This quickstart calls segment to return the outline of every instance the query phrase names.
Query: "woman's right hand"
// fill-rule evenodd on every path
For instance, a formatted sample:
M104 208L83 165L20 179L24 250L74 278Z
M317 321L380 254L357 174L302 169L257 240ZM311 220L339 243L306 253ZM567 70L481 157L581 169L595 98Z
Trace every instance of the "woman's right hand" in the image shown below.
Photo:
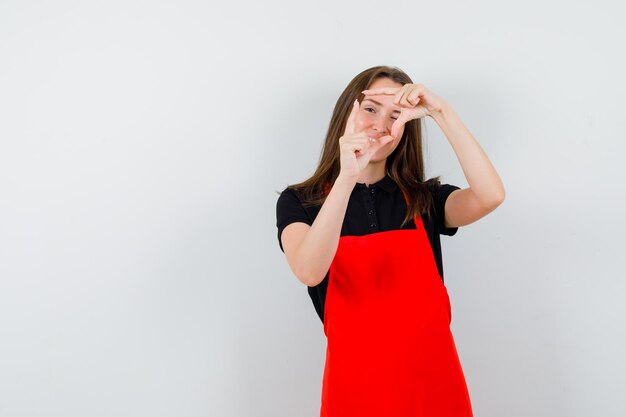
M385 145L393 140L393 136L386 136L376 139L368 137L364 131L356 132L356 122L359 109L359 102L355 100L350 114L347 121L344 135L339 139L340 155L340 175L357 180L361 172L367 165L375 153Z

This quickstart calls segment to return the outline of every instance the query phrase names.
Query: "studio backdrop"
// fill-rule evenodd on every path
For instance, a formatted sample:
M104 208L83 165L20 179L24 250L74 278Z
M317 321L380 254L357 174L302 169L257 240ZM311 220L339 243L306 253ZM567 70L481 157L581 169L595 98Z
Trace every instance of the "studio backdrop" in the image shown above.
M312 175L336 99L355 74L374 65L395 65L448 102L480 143L503 180L507 199L494 213L442 240L445 281L451 299L453 332L476 417L626 416L623 350L626 282L622 266L624 233L625 75L623 7L619 1L463 1L227 2L191 0L5 1L0 5L0 416L12 417L155 416L286 417L319 415L326 338L304 285L295 278L278 246L275 209L279 191ZM441 176L442 182L468 187L451 145L431 118L423 121L427 177Z

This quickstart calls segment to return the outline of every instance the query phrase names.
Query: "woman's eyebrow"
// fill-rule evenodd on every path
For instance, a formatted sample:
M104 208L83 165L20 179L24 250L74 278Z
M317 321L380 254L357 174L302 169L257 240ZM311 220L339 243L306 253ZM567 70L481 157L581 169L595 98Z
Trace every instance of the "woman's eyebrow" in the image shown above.
M366 98L362 101L370 101L377 105L381 106L382 107L384 105L370 98ZM399 113L402 111L398 110L395 110L391 113Z

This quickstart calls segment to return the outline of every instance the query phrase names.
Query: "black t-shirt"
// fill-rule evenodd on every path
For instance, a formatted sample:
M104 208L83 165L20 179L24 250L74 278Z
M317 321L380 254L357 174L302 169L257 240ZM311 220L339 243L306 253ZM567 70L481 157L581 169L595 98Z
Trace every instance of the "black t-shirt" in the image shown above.
M357 183L350 196L341 231L341 236L360 236L372 233L402 229L416 229L413 218L401 228L400 226L407 210L406 201L402 192L392 178L387 175L383 179L367 187L361 183ZM457 232L458 227L448 228L444 225L444 212L445 202L450 193L461 188L450 184L441 184L437 187L430 187L434 204L430 219L426 214L421 217L431 245L440 276L443 281L443 269L440 238L440 234L452 236ZM276 205L278 236L280 249L284 252L281 240L281 234L285 227L294 222L301 222L312 225L321 207L317 206L304 208L298 193L294 190L286 188L279 197ZM325 301L329 275L327 271L325 278L317 285L313 287L307 287L317 313L323 323Z

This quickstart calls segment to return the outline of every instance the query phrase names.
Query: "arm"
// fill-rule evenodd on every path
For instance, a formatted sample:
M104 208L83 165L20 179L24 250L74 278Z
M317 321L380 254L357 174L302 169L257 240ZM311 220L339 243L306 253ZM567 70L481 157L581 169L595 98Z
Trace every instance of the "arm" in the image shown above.
M338 247L343 222L350 197L360 175L368 164L374 154L393 139L390 135L384 136L373 142L358 126L359 102L355 100L347 120L344 135L339 140L341 170L312 225L297 222L286 227L283 231L281 237L281 242L288 260L290 267L299 280L309 286L314 286L320 283L324 278L329 269Z
M290 223L282 232L281 240L288 263L293 272L300 281L309 286L315 286L323 280L330 267L338 246L342 226L351 193L357 181L349 179L340 175L336 180L330 192L311 226L301 222Z
M401 126L410 120L430 116L435 120L444 133L457 156L469 184L468 188L454 191L449 195L445 205L445 224L449 227L456 227L466 225L476 221L492 211L503 202L505 195L503 184L491 163L482 149L447 102L436 95L422 84L406 84L400 88L385 88L374 90L364 90L363 94L385 94L394 95L394 103L402 108L401 114L392 127L392 135L399 135Z
M439 111L432 112L431 116L443 131L454 151L460 163L469 185L468 188L457 190L451 193L446 201L445 208L445 218L446 226L451 227L463 226L475 222L497 208L503 201L505 197L505 191L501 180L495 169L479 144L474 138L451 107L445 102Z

